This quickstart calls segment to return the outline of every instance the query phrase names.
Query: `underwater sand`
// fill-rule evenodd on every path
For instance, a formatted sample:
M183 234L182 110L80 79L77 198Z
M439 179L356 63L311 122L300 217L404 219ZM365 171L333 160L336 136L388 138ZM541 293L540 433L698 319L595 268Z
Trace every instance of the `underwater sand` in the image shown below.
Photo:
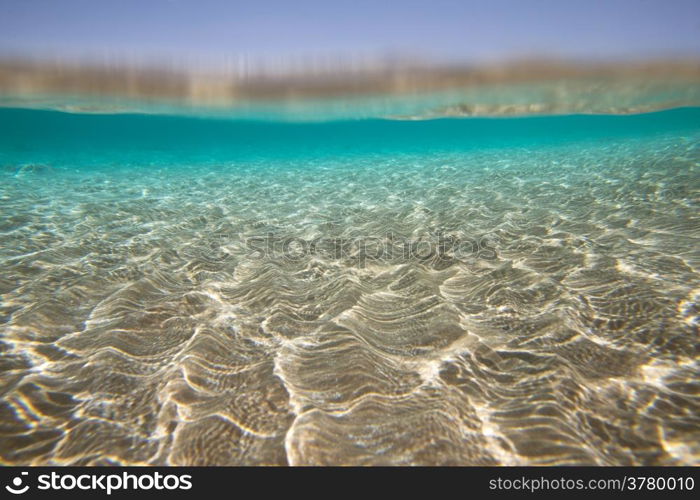
M414 122L371 120L288 123L135 115L86 115L12 109L0 110L0 457L4 464L313 465L700 465L700 418L698 346L700 319L700 107L644 115L440 120Z

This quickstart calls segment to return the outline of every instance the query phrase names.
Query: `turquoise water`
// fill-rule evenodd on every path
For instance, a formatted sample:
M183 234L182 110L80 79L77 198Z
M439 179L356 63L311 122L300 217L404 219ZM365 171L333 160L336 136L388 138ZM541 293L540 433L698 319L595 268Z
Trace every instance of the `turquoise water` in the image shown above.
M371 119L303 122L148 114L86 114L0 108L0 342L1 412L0 459L6 464L336 464L675 465L700 463L698 334L700 298L700 107L636 115L586 115L408 121Z
M630 138L667 133L696 133L700 119L700 108L684 108L655 113L628 116L588 115L512 118L450 118L421 121L381 120L377 119L316 122L289 122L213 119L178 116L135 114L96 115L15 109L0 109L2 161L18 163L45 162L57 165L104 166L105 162L126 163L217 163L259 158L333 158L373 154L422 154L469 151L503 147L522 147L563 144L574 141L593 141Z

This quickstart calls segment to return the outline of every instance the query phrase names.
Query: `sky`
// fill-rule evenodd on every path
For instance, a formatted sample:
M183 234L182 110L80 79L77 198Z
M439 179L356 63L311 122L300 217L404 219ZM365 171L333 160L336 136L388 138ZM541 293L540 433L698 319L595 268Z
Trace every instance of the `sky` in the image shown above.
M671 56L700 57L700 0L276 0L0 0L0 55L28 54L36 56L92 58L115 56L131 58L216 62L243 56L254 58L301 57L320 55L415 55L441 61L488 61L526 57L562 57L591 59L644 58Z

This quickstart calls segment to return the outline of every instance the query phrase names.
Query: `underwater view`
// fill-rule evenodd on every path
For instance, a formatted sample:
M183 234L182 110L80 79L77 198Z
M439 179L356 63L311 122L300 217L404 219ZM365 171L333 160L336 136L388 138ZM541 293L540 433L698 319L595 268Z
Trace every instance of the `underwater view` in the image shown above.
M4 464L79 465L691 465L700 463L698 328L700 324L700 107L687 107L646 113L400 120L377 116L299 120L269 116L224 117L171 112L82 113L7 107L0 109L1 423L0 458Z
M229 491L239 466L259 466L267 476L298 466L322 469L348 467L457 467L455 489L479 496L512 491L693 491L700 466L700 4L697 0L401 0L256 0L0 0L0 486L12 494L48 490L91 496L144 492L191 497L209 490ZM384 483L394 496L401 485L416 495L417 477ZM281 484L293 488L288 475L282 481L254 481L258 495ZM364 488L367 482L345 478L342 489ZM310 481L304 476L297 491L307 492Z

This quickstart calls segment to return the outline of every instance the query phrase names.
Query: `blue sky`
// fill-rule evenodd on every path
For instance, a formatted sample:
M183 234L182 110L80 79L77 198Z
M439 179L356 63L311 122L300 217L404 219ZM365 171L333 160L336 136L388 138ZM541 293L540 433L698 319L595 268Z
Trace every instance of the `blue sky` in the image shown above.
M700 0L402 0L252 0L248 1L202 0L0 0L0 53L26 53L55 56L101 57L106 56L183 59L215 62L244 54L255 57L349 54L417 54L429 58L476 61L528 56L595 58L619 58L675 55L700 57Z

